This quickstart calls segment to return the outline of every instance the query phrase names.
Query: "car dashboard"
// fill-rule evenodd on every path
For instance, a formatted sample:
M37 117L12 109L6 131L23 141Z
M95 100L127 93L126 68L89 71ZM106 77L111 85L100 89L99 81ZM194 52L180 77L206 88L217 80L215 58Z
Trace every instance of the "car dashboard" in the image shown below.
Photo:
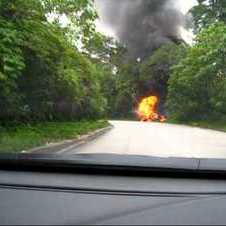
M175 177L164 173L164 170L161 174L145 174L133 171L133 173L108 173L103 173L94 170L67 170L61 171L58 167L48 171L28 168L22 168L17 165L17 170L6 167L1 167L0 174L0 224L5 225L79 225L141 225L157 225L206 224L226 224L226 218L225 212L226 208L226 182L223 177L219 178L211 179L199 177L195 178L189 177L183 177L181 173Z

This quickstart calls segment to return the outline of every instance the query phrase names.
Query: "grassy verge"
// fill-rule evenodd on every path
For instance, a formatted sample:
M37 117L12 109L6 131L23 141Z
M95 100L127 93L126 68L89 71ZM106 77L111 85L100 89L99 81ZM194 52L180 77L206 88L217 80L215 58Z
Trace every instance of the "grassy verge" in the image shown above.
M27 150L36 147L52 142L56 142L68 139L72 139L77 137L80 135L88 133L88 132L108 126L108 122L103 120L97 121L91 121L69 122L54 122L38 123L31 125L24 125L5 127L0 127L0 153L19 152L23 150Z
M199 127L211 129L221 131L226 132L226 122L224 121L198 121L196 122L190 122L189 125Z
M169 123L178 124L182 124L191 126L196 127L198 127L210 129L219 131L226 132L226 120L207 120L203 121L199 120L200 121L191 121L182 123L177 121L169 121Z

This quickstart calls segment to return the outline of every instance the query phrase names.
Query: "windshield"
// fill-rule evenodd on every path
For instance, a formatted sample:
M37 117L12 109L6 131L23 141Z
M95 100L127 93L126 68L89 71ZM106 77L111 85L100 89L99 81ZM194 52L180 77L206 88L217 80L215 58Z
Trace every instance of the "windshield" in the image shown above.
M76 1L66 0L0 0L0 153L49 154L59 154L67 157L78 154L108 154L161 157L211 158L226 159L226 11L226 1L168 0L95 0Z

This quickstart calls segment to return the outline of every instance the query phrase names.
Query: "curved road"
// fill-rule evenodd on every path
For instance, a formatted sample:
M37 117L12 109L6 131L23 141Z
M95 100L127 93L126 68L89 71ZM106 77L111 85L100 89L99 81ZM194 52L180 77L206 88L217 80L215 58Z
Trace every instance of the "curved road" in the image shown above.
M94 140L84 144L63 154L94 153L111 153L120 154L143 155L148 155L162 157L172 157L217 158L226 158L226 133L211 130L179 125L175 125L164 123L149 123L141 122L119 121L109 121L115 127L110 131Z

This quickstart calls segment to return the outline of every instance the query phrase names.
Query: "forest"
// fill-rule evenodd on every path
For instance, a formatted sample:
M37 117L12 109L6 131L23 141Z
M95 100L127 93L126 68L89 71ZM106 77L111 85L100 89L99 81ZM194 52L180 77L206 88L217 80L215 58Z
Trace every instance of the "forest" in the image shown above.
M98 17L94 2L90 0L0 0L0 122L3 126L8 123L22 123L90 120L108 118L136 118L135 110L140 100L147 95L157 95L160 99L159 111L166 115L169 120L181 122L200 120L220 119L225 120L226 110L226 2L217 0L199 0L197 5L192 8L190 12L193 16L195 40L191 46L180 40L174 40L157 48L150 54L141 59L127 57L127 47L119 42L96 31L95 21ZM60 18L66 15L68 24L62 24Z

